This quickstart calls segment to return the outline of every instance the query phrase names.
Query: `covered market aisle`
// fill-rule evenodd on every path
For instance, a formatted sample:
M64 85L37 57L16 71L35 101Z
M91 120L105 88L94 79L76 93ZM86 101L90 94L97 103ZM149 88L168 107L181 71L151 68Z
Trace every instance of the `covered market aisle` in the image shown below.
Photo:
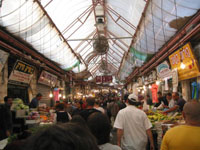
M137 108L144 111L150 121L154 142L155 149L160 149L163 136L167 130L176 124L186 123L181 113L185 104L191 100L200 101L200 0L72 0L0 0L0 6L0 117L1 131L6 131L4 136L0 136L0 150L4 147L9 140L9 144L16 140L16 136L26 132L36 132L38 128L58 123L56 119L59 111L67 113L67 121L73 120L73 116L81 113L81 111L94 108L102 112L109 118L109 122L112 126L110 140L112 144L118 145L124 150L122 139L121 147L117 138L120 126L117 122L120 114L118 112L123 109L127 109L127 99L133 99L140 103ZM152 141L149 140L146 149L152 149ZM95 100L95 105L88 108L91 99ZM87 111L82 117L89 116ZM184 100L184 103L179 104L179 100ZM12 101L9 105L8 98ZM10 126L9 132L6 126ZM122 135L126 135L125 131Z

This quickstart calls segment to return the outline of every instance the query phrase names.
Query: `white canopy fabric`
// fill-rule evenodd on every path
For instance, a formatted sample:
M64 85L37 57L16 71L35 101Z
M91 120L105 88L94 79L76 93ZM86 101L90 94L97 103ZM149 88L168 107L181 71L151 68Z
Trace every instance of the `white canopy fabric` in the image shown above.
M134 40L134 41L131 46L134 50L129 52L128 56L132 56L131 57L127 57L127 59L123 61L123 62L119 75L120 80L125 80L130 74L133 71L134 67L138 67L142 66L144 62L148 60L149 59L144 59L144 57L148 58L148 56L150 56L155 53L159 51L162 46L172 37L173 37L180 28L183 27L192 16L197 13L197 12L200 8L200 1L198 0L151 0L149 3L145 16L142 20L141 24Z
M180 29L182 25L178 20L181 18L184 20L193 15L200 9L200 0L150 0L145 14L139 27L138 25L147 2L143 0L70 0L3 0L1 4L0 17L0 25L12 34L22 39L31 45L34 49L59 65L63 70L71 70L76 73L81 72L87 68L93 77L102 74L101 68L102 62L106 62L110 74L115 75L119 75L120 80L124 80L131 73L135 67L141 66L151 56L155 53ZM95 15L97 6L102 6L105 20L105 27L104 36L108 39L109 47L107 54L100 55L94 54L93 43L93 39L98 33L96 25L96 17ZM130 46L131 50L129 51Z

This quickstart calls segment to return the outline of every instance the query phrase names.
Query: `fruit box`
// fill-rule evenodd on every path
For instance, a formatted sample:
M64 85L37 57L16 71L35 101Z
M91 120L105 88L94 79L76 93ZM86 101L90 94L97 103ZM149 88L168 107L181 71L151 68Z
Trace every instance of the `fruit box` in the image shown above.
M16 118L18 118L26 116L26 110L16 110Z

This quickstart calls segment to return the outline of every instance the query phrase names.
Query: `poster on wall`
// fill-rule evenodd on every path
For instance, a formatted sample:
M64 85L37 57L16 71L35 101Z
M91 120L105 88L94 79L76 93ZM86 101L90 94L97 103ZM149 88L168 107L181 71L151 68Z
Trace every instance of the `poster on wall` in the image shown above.
M56 85L57 80L57 76L54 75L48 72L43 70L39 78L38 83L40 83L48 86L53 87Z
M0 50L0 72L1 72L8 58L9 55L10 54L2 50Z
M172 70L176 68L178 72L178 75L179 81L192 78L199 76L200 76L199 68L198 63L193 53L190 43L188 43L182 47L175 52L171 55L169 57L170 62Z
M22 61L18 60L15 64L15 65L9 77L9 80L21 82L29 84L33 76L33 75L35 68L32 66Z

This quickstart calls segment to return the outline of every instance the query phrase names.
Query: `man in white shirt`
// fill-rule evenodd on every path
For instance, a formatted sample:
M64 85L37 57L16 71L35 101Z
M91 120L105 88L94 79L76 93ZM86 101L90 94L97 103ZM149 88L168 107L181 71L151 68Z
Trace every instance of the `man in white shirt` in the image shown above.
M119 111L116 118L114 125L115 128L117 128L117 144L124 150L146 150L147 143L149 137L151 150L154 150L154 145L153 138L151 130L152 125L147 117L147 116L144 111L141 110L136 107L137 106L139 105L138 99L136 95L133 94L129 95L129 96L127 101L128 105L127 107Z
M172 98L172 94L170 93L168 93L166 97L167 100L169 104L168 103L168 108L171 108L175 106L175 102Z

